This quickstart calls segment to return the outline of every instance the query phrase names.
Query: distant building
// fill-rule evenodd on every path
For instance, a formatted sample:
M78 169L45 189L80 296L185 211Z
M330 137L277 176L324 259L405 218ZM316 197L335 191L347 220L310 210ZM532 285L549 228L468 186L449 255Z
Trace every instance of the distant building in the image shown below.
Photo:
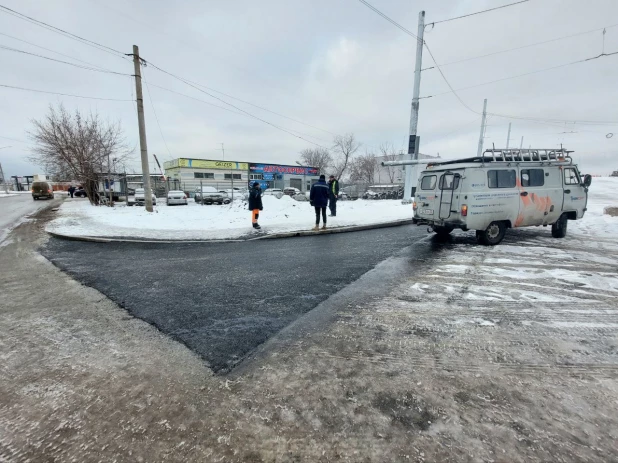
M232 188L248 188L251 182L259 181L264 189L271 188L282 188L293 187L306 192L319 178L318 168L302 166L289 166L285 165L216 160L184 158L179 158L164 163L165 173L169 180L170 186L189 192L193 191L200 186L212 186L219 190L224 190Z

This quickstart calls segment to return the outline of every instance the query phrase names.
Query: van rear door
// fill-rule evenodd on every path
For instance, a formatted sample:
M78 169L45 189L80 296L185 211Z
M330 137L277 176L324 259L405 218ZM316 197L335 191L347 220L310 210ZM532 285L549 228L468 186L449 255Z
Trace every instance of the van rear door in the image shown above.
M570 212L575 211L577 219L579 219L583 217L585 209L587 206L587 190L582 184L579 172L576 167L565 167L563 176L564 190L564 200L562 210L565 212Z
M415 198L415 201L417 205L416 214L417 217L428 220L434 220L437 216L434 217L439 208L439 200L437 196L437 186L440 173L430 172L421 173Z
M438 186L438 195L439 199L438 214L438 219L442 220L446 220L450 219L452 214L459 214L459 202L456 193L459 190L461 177L461 172L454 172L448 171L440 175Z

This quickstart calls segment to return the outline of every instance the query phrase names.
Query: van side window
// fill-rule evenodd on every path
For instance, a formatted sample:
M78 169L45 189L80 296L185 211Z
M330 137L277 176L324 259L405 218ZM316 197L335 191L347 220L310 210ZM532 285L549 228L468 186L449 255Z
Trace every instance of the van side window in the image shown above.
M458 188L460 175L458 174L443 174L440 179L440 190L455 190Z
M488 170L488 188L514 188L516 185L516 170Z
M535 187L544 185L544 169L521 169L521 183L523 187Z
M430 176L424 176L421 182L421 189L424 190L434 190L436 185L436 178L435 174Z
M581 184L577 171L573 168L565 168L564 171L564 183L567 185Z

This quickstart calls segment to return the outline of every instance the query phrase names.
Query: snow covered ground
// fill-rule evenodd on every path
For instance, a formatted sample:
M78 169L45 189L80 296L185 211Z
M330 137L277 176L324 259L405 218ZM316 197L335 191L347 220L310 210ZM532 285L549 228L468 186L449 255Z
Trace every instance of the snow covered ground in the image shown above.
M84 199L67 199L59 210L59 216L47 226L47 231L68 235L106 237L132 237L152 239L232 239L239 238L251 233L251 214L247 207L247 201L239 200L229 205L217 205L203 206L190 200L188 206L166 206L163 200L159 198L155 213L147 213L143 207L128 207L122 204L113 207L93 207ZM355 225L369 225L412 218L412 205L403 205L398 200L383 200L377 201L360 200L356 201L339 201L337 205L337 217L328 217L329 228ZM305 230L309 230L314 226L315 218L314 208L307 202L297 201L285 195L281 198L265 195L263 199L264 210L260 214L259 222L262 227L262 231L269 234Z

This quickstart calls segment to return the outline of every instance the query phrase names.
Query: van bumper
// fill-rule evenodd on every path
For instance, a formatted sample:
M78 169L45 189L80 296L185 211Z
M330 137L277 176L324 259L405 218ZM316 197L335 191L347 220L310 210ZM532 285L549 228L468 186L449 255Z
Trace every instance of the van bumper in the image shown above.
M413 217L413 223L419 226L423 225L427 225L431 227L435 226L438 227L452 227L453 229L458 228L464 231L468 230L467 224L461 220L441 220L427 219L419 217Z

